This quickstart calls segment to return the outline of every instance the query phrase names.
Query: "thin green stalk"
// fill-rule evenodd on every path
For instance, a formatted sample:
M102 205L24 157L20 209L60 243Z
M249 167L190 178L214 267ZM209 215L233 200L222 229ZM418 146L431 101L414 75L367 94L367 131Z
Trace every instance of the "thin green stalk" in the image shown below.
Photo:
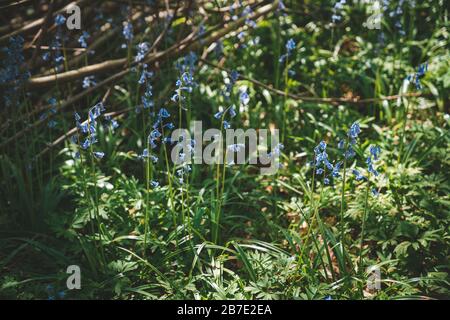
M362 220L362 225L360 241L359 261L359 269L358 267L360 274L362 271L362 266L363 268L362 261L363 241L364 240L365 226L368 209L368 204L369 188L370 186L369 181L367 181L365 197L365 202L363 215ZM369 177L370 179L370 174Z

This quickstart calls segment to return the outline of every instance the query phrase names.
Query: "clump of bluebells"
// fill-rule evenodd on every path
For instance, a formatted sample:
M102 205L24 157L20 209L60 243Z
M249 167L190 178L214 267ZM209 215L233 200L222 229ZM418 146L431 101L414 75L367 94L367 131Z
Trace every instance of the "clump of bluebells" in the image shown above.
M131 22L127 21L126 20L123 24L123 28L122 32L123 36L127 42L123 44L122 43L122 48L127 48L128 46L128 44L127 43L130 43L134 37L133 30L133 26Z
M139 79L138 82L141 85L145 85L145 88L144 93L141 97L141 99L142 105L136 107L136 112L139 113L141 108L141 107L146 110L149 110L149 115L151 116L155 115L154 114L153 88L151 83L150 80L153 76L153 72L149 71L148 70L148 65L143 63L142 67L142 71Z
M101 101L93 107L89 110L88 114L88 118L85 122L81 122L81 117L76 111L74 114L77 130L77 134L72 137L72 142L77 145L83 150L88 150L88 148L93 156L98 159L102 159L106 153L99 151L94 151L92 146L98 142L97 135L97 120L102 114L106 110L104 105ZM75 153L75 158L80 158L80 149ZM83 135L86 137L83 140Z
M9 38L9 46L1 50L5 52L5 57L2 62L2 69L0 69L0 84L5 84L4 92L3 96L5 104L8 107L13 105L16 96L21 96L17 93L23 84L30 76L29 72L25 69L23 69L24 61L23 49L24 39L20 36L19 36Z
M321 141L314 149L314 161L310 162L309 166L313 166L316 175L323 175L323 181L326 185L330 184L330 178L340 178L341 174L340 172L343 165L344 161L348 161L354 158L356 154L353 147L357 144L358 137L361 132L360 125L355 121L350 127L347 133L347 139L343 139L338 142L338 148L342 153L343 159L332 162L329 158L327 151L327 145L325 141ZM374 164L379 158L381 150L379 146L369 146L370 155L366 159L367 170L368 174L366 175L362 174L360 170L354 169L351 170L356 181L368 181L371 175L375 177L379 176L379 172L375 169ZM372 195L378 195L377 189L373 187L372 190Z
M407 83L413 82L417 90L422 90L422 85L420 81L421 78L424 77L425 74L428 70L428 63L423 63L425 64L421 64L418 69L414 74L409 75L406 79L409 82Z

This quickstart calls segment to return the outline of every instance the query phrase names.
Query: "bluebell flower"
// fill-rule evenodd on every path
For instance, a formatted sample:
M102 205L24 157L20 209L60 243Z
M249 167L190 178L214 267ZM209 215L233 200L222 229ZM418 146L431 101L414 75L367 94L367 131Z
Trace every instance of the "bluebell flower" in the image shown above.
M222 117L223 113L224 112L217 112L216 114L215 112L214 118L219 119Z
M341 139L338 143L338 149L344 149L345 145L345 141Z
M240 90L240 98L239 96L240 102L244 105L248 105L250 98L245 87L241 87Z
M224 130L225 129L230 129L231 127L230 123L228 121L224 120L223 123Z
M91 38L90 37L89 33L85 31L84 30L82 34L79 38L78 41L80 44L82 48L87 48L88 44L87 46L87 39Z
M143 60L150 49L150 46L148 42L141 42L143 43L139 43L137 47L138 49L138 50L137 54L135 58L135 62L139 62Z
M158 114L159 117L162 118L166 118L170 117L170 113L164 108L161 108Z
M85 76L83 80L82 86L84 89L95 86L97 84L95 80L95 76Z
M63 25L65 23L66 19L62 14L57 14L55 18L55 20L54 20L56 25L59 26Z
M382 149L378 146L370 146L370 153L374 158L374 160L378 160L381 150Z
M150 180L150 185L154 188L158 187L159 186L159 182L152 180L151 182Z
M42 58L44 61L48 61L50 58L50 54L49 52L45 52L42 56Z
M282 63L288 57L291 55L293 50L295 49L296 45L293 39L289 39L286 43L285 48L286 46L286 53L281 56L280 55L279 62Z
M230 106L229 113L230 117L233 118L236 116L236 111L233 105L231 108Z
M358 170L354 169L353 168L352 172L355 176L355 178L358 182L359 181L366 179Z
M102 159L104 157L105 153L103 152L93 152L94 157L98 159Z
M133 38L133 28L132 24L128 21L125 21L123 25L123 30L122 32L125 39L130 42Z
M351 138L356 139L360 133L361 131L359 124L356 122L354 122L351 126L348 132L348 136Z

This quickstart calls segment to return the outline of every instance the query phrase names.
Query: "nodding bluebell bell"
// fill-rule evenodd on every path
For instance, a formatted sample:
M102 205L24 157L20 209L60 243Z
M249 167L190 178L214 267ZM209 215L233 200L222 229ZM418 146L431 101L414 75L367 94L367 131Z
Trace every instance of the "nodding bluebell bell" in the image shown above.
M61 26L62 25L66 22L66 18L61 14L57 14L54 21L57 26Z
M153 77L154 73L150 71L147 70L148 66L147 64L143 64L142 68L142 72L138 82L139 84L143 84L147 82L148 82L149 79ZM150 91L150 96L151 94L151 90ZM149 88L151 89L151 87Z
M296 45L295 41L293 39L289 39L286 43L285 48L286 46L286 53L281 56L280 55L279 62L281 63L285 60L291 55L293 50L295 49Z
M133 26L130 21L125 21L123 24L123 29L122 33L125 39L129 42L131 42L134 36L133 33Z
M150 49L150 46L148 42L142 42L137 45L138 50L135 58L135 62L140 62L143 60Z
M239 92L240 90L240 95L239 97L241 104L246 105L248 105L250 98L247 92L247 88L245 87L240 87Z
M50 56L51 56L49 52L45 52L42 56L42 58L44 61L48 61L50 60Z
M151 187L156 188L159 186L159 182L158 182L154 180L150 181L150 183Z
M94 157L98 159L102 159L104 157L105 153L103 152L93 152Z
M87 48L88 44L87 46L87 41L90 37L89 33L85 31L83 31L82 35L79 37L78 42L79 42L81 47L83 48Z
M223 123L224 130L225 129L230 129L231 127L230 123L228 121L224 120Z
M229 114L231 118L234 118L236 115L236 111L234 107L235 106L231 106L229 110Z
M371 155L374 157L374 160L378 160L379 156L381 152L381 148L378 146L370 146L369 150Z
M214 114L214 118L219 119L222 117L223 113L224 112L220 111Z
M360 171L359 171L355 169L353 169L352 172L355 176L355 179L358 181L364 180L367 178L361 174Z
M361 131L359 124L356 122L354 122L351 126L348 132L348 136L353 139L356 139L360 133Z
M166 110L168 109L162 108L161 108L158 114L159 117L162 118L166 118L170 117L170 113Z
M341 176L339 172L342 165L342 162L339 162L335 164L332 171L332 176L336 178Z
M113 131L119 127L119 123L109 115L105 115L104 118L104 119L108 121L111 127L112 131Z
M98 83L95 80L95 76L91 75L93 76L87 76L83 78L83 81L82 86L84 89L95 86Z

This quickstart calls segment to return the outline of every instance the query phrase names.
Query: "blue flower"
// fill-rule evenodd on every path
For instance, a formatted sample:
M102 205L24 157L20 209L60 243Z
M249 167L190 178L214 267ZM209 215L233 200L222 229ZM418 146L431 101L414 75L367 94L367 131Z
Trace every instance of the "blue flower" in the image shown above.
M87 39L91 38L90 37L89 33L85 31L84 30L82 34L79 38L78 41L80 44L82 48L87 48Z
M366 179L358 170L354 169L353 168L352 172L355 176L355 179L358 181L364 180Z
M66 19L63 15L59 14L57 14L55 18L55 24L58 26L60 26L64 24L66 20Z
M356 122L354 122L351 126L348 132L348 136L351 138L356 139L360 133L361 131L359 124Z
M124 37L127 41L131 41L133 38L133 27L131 23L127 21L125 23L124 21L123 31L123 33L122 31Z
M379 193L377 189L373 187L372 186L371 191L372 195L376 197L377 195L378 197Z
M162 118L166 118L170 117L170 113L164 108L161 108L158 114L159 117Z
M150 49L150 46L148 42L141 42L143 43L139 43L137 47L138 49L137 56L136 54L135 61L138 62L139 62L143 60Z
M94 157L98 159L102 159L104 157L105 153L103 152L93 152Z
M223 124L224 129L230 129L231 127L231 126L228 121L225 121L224 119Z
M85 76L83 80L82 86L84 89L95 86L97 84L95 80L95 76Z
M250 99L250 98L247 92L246 88L243 88L243 86L240 90L240 98L239 96L240 101L243 105L247 105L249 103Z
M233 106L231 108L230 106L229 113L231 118L234 118L236 115L236 111Z
M150 180L150 185L154 188L158 187L159 186L159 182L152 180L151 182Z
M292 38L288 40L286 44L286 48L289 55L294 49L295 49L296 45L293 39Z
M214 115L214 118L219 119L222 117L223 113L223 112L220 111L218 112Z

